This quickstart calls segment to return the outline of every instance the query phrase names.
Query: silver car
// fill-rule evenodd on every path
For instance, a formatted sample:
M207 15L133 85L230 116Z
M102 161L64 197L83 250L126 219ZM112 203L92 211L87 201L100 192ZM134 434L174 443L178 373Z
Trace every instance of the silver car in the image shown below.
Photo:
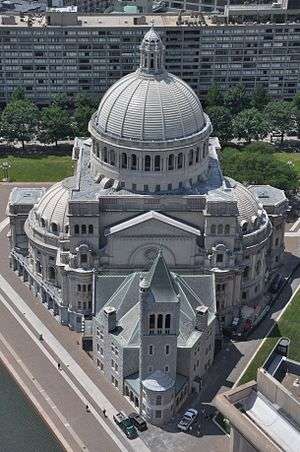
M196 419L198 415L198 411L195 409L191 408L187 410L178 424L178 428L183 431L188 431L189 429Z

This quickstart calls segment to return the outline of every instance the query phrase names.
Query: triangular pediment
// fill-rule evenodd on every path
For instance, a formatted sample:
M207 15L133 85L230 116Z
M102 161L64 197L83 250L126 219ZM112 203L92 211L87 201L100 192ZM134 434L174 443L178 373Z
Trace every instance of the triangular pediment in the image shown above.
M150 211L143 214L137 216L126 221L120 223L107 229L105 233L107 236L119 233L128 229L137 227L138 225L142 225L148 222L152 222L154 221L159 222L172 228L176 228L189 234L200 236L201 234L200 230L197 229L180 221L176 220L158 212L154 211Z

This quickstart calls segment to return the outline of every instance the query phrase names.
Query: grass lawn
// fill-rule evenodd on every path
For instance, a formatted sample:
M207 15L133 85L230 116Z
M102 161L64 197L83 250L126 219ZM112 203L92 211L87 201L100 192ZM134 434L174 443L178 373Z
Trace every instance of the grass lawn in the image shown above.
M275 153L274 156L276 156L277 159L282 161L285 162L292 161L294 164L296 172L297 171L299 179L300 177L300 152L298 153L292 153L282 152L280 153Z
M259 350L254 359L250 364L247 370L239 382L240 385L256 378L257 369L261 367L275 345L280 337L288 337L291 341L289 351L289 358L300 362L300 290L297 294L278 322L273 329L270 335Z
M9 161L11 168L9 171L11 181L16 182L54 182L59 181L66 177L73 175L73 166L74 162L71 160L71 156L65 156L47 155L44 156L36 155L28 157L18 157L12 156L4 157L0 157L0 166L3 161ZM3 175L2 171L0 169L0 180L2 179Z

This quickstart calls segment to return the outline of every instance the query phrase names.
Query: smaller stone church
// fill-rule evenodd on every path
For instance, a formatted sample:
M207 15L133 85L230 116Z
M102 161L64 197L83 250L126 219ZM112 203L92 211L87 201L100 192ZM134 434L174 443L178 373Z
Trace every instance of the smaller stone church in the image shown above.
M216 308L214 275L180 275L170 272L161 251L147 273L137 272L125 275L103 275L98 278L99 289L98 294L99 311L94 318L93 337L93 350L95 363L108 380L130 400L151 423L158 425L165 424L179 408L193 390L197 392L201 387L203 376L213 361L216 329Z

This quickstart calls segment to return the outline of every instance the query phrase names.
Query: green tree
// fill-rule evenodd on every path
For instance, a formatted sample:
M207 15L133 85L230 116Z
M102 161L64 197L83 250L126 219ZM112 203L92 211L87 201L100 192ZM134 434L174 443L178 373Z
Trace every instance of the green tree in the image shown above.
M248 107L250 103L250 99L248 94L247 94L245 86L241 83L240 83L235 86L231 88L225 93L224 98L224 106L228 108L231 112L232 114L236 114Z
M56 147L59 140L65 140L73 136L73 132L71 124L71 119L69 114L67 111L55 104L54 105L44 108L41 113L40 126L39 138L41 142L46 143L51 143L55 142Z
M213 127L213 134L219 138L223 142L229 141L233 137L232 132L232 116L229 110L222 106L215 106L207 109L207 112L211 120Z
M70 109L74 108L74 100L71 96L70 98L66 93L61 93L53 95L52 100L52 104L57 106L61 108L67 110L72 110Z
M92 115L95 111L96 110L92 107L87 105L78 105L75 110L73 118L74 122L74 134L78 136L87 136L88 134L88 124L90 120Z
M233 133L234 137L239 139L243 139L247 142L251 142L253 140L258 140L264 138L267 134L269 130L269 125L265 119L263 114L258 110L254 108L250 108L242 111L236 115L232 122L233 128Z
M279 133L281 137L281 145L283 142L285 133L290 133L296 129L296 115L295 108L292 102L284 101L274 101L269 103L266 107L264 112L266 118L270 125L270 129L272 132Z
M293 104L295 108L295 118L297 125L297 129L298 139L300 136L300 92L298 92L295 96L293 100Z
M233 148L224 148L224 149L221 155L221 164L225 175L243 183L250 184L268 184L284 190L293 190L299 188L299 183L295 169L293 166L278 160L271 154L264 154L260 152L253 153L249 151L239 151Z
M217 84L212 84L208 90L205 100L205 104L207 108L217 107L218 106L222 106L224 101L222 92Z
M11 99L12 103L14 101L21 100L25 100L25 98L26 98L24 89L21 87L17 87L12 94Z
M21 142L24 150L26 140L27 141L33 140L38 130L39 110L29 99L21 99L9 102L3 111L1 117L1 135L7 140L11 142L17 140Z
M270 97L267 91L263 85L257 85L254 90L251 97L251 104L252 106L260 111L263 111L266 106L270 101Z
M98 106L98 99L97 97L93 97L89 95L81 93L79 93L75 98L75 107L77 108L80 106L85 107L89 107L93 109L94 110L96 110Z

